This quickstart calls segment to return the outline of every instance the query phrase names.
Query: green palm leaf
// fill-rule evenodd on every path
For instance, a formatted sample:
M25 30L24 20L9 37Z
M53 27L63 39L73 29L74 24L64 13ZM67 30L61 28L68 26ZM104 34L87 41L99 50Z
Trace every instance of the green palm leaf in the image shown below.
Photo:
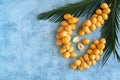
M104 52L105 50L105 53L103 57L103 65L104 65L112 53L114 54L118 61L120 61L120 57L118 53L117 48L119 48L120 44L118 38L118 34L120 30L120 1L118 0L105 0L108 4L112 4L111 5L110 9L111 7L111 13L109 14L109 18L104 25L101 30L101 37L105 37L107 41L106 46Z
M60 22L63 18L62 19L63 14L68 13L72 14L76 17L83 16L87 14L92 13L94 9L95 11L97 5L98 6L100 4L101 0L97 1L99 0L83 0L85 1L74 3L75 4L70 4L66 6L58 8L59 9L54 9L50 11L39 14L38 17L39 20L43 19L44 20L49 19L49 21L54 22Z

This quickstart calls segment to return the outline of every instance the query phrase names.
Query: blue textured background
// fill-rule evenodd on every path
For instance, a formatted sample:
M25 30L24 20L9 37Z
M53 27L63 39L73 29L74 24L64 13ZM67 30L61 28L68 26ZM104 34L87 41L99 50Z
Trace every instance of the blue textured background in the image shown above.
M55 37L56 31L59 25L60 24L51 23L48 21L40 21L36 19L36 17L39 13L53 9L64 5L68 3L73 3L78 1L80 0L28 0L0 0L0 80L120 80L120 66L117 62L112 55L106 64L102 69L101 66L101 61L103 60L98 61L97 65L96 66L92 66L87 70L83 70L82 72L75 70L71 70L69 66L75 59L71 59L65 60L58 52L59 46L58 48L55 44ZM88 37L91 41L98 38L99 30L98 28L96 31L89 35L80 38ZM81 21L78 25L84 20L84 16ZM78 55L81 55L79 51L76 50L78 53ZM76 35L75 31L72 36Z

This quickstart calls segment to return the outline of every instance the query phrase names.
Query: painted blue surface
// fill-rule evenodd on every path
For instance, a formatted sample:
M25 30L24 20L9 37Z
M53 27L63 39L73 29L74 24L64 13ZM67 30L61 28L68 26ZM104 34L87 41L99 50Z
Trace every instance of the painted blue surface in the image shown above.
M56 31L59 25L59 22L58 24L52 23L48 21L40 21L36 19L36 17L39 13L53 9L64 5L68 3L73 3L80 0L28 0L0 0L0 80L120 80L120 66L117 62L112 55L106 64L102 69L101 66L101 61L103 60L98 61L97 65L95 66L91 66L90 69L80 72L76 70L71 70L69 66L75 59L71 59L65 60L58 52L59 48L55 44L56 39L55 38ZM92 34L81 37L81 39L88 36L91 41L98 38L99 34L99 29L96 29L98 30L92 33ZM84 16L78 24L79 25L84 19L85 21ZM80 53L76 48L76 51L80 57ZM75 31L72 36L77 35Z

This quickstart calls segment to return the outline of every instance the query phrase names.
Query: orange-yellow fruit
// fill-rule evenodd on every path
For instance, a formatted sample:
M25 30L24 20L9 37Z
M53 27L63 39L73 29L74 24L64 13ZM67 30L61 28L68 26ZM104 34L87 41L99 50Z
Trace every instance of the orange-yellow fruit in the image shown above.
M85 45L90 43L90 40L88 38L84 38L82 41L83 45L84 43Z
M97 21L99 22L103 20L102 16L97 16Z
M102 10L100 9L98 9L94 12L99 15L102 14Z
M90 47L91 49L95 49L96 47L96 45L95 44L91 44ZM96 41L95 42L96 44Z
M77 68L77 66L73 64L72 63L70 67L72 68L70 69L74 69L73 70Z
M105 45L101 43L102 44L98 44L97 47L99 49L104 49L105 47Z
M68 38L69 42L71 39L72 38L68 35L64 36L67 38Z
M91 24L92 24L90 20L86 20L83 24L85 26L91 26Z
M78 18L73 17L71 18L67 21L71 24L77 23L79 20Z
M58 39L62 39L61 38L60 34L56 34L56 38Z
M68 35L70 35L74 32L72 30L67 30Z
M71 45L70 48L69 47L68 52L72 52L74 49L73 45L72 47Z
M65 30L70 31L68 30L72 30L72 29L71 25L69 25L65 27Z
M83 62L84 61L83 57L80 57L79 60Z
M89 30L88 30L84 33L89 34L92 32Z
M89 58L92 60L94 60L96 56L94 54L90 54Z
M101 3L100 6L100 8L104 9L109 7L107 3Z
M96 60L92 60L92 65L96 65Z
M66 59L70 57L70 53L69 52L65 52L63 55L64 58Z
M81 36L84 36L85 32L83 30L79 30L78 34Z
M93 14L92 17L97 17L98 15L97 14Z
M62 37L67 36L67 32L66 31L62 31L61 33L60 31L60 36Z
M88 54L84 54L83 57L85 61L88 61L89 59L89 55Z
M89 59L86 63L89 65L93 64L92 63Z
M98 54L100 53L99 49L95 49L94 48L93 53L97 55Z
M69 19L73 16L72 15L68 13L66 13L65 15L64 13L64 17L63 15L64 19L68 20Z
M105 44L106 43L106 39L105 38L101 38L100 40L100 44L101 43Z
M108 15L104 13L101 14L101 15L104 20L107 20L108 19Z
M80 60L75 60L73 63L73 64L78 66L79 64L80 66L81 62Z
M94 43L96 45L100 44L99 43L99 40L94 40L93 44Z
M63 42L63 45L71 45L71 43L69 42L65 44Z
M111 12L110 8L105 8L104 10L103 8L103 13L109 14Z
M63 47L64 49L69 50L70 49L70 45L63 45Z
M62 26L68 26L70 24L66 21L64 19L61 23Z
M97 21L96 17L93 17L90 19L92 24L95 24Z
M94 55L96 56L95 59L96 60L98 61L100 59L100 55Z
M64 44L68 44L69 42L69 38L66 37L62 38L63 45Z
M96 22L96 24L95 24L97 28L100 28L101 27L101 23L100 22Z
M71 52L70 57L73 58L77 57L77 53L75 52Z
M83 69L83 67L79 66L78 65L78 70L82 71Z
M87 69L91 66L88 65L84 68ZM86 64L87 64L87 63L86 62Z
M104 24L104 20L103 19L99 22L102 24Z
M94 24L90 26L90 30L93 31L97 30L96 29L96 26Z
M58 32L60 32L64 31L64 26L63 28L62 26L58 28Z
M72 30L75 30L76 29L76 25L75 24L71 24Z
M89 27L84 26L83 28L82 26L82 30L85 32L87 32L89 29Z
M86 68L87 68L87 63L85 62L81 62L81 67Z
M98 54L102 55L103 54L103 50L100 50L100 53Z
M60 54L64 54L67 50L63 48L60 48L60 52L59 50Z
M62 41L61 40L57 40L56 42L56 46L57 44L58 46L62 45Z
M92 54L93 52L93 50L92 49L88 49L86 52L89 54Z
M84 21L82 24L82 27L85 27L86 26Z

